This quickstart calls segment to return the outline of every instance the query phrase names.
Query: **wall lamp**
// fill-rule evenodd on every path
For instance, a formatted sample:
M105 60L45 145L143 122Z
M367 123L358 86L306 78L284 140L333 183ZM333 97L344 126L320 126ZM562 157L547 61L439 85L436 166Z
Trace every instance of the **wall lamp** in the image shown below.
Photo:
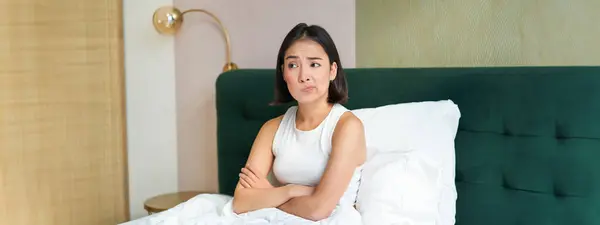
M228 32L219 19L215 14L203 9L190 9L183 12L176 8L171 6L164 6L159 8L154 12L153 17L153 23L154 27L158 33L168 35L172 35L176 33L180 28L183 22L183 17L186 13L193 12L199 12L204 13L208 15L214 19L219 26L222 33L225 38L226 44L226 63L223 68L223 72L238 69L238 66L234 63L231 60L230 40Z

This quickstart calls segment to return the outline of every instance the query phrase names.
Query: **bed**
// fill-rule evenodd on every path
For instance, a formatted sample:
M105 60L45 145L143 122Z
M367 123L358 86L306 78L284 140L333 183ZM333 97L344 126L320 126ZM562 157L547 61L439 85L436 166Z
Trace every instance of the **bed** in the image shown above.
M392 104L450 99L460 108L461 116L455 140L455 182L458 195L456 202L456 225L576 224L581 225L600 225L600 142L600 67L494 67L490 68L371 68L347 69L350 100L345 106L351 110ZM239 171L246 161L252 142L260 127L266 120L281 114L290 105L274 106L267 105L273 96L274 69L242 69L221 74L216 83L216 94L219 191L223 194L232 195L238 178Z

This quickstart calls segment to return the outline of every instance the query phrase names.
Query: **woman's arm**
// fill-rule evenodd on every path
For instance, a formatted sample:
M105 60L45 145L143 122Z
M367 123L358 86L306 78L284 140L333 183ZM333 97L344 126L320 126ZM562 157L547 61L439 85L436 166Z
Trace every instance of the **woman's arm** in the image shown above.
M267 176L272 166L273 161L272 146L274 136L281 120L281 116L266 122L261 128L254 142L248 159L245 167L240 172L240 178L245 176L246 180L241 178L236 186L232 206L235 213L239 214L264 208L273 208L279 206L293 197L302 196L312 193L312 189L297 185L288 185L280 187L274 187L267 181Z
M244 213L264 208L269 208L276 207L280 205L289 200L292 196L291 186L287 186L268 188L246 188L242 187L238 184L234 195L233 204L233 211L238 214Z
M301 185L290 184L280 187L274 187L267 181L265 177L260 178L254 174L253 169L249 168L248 169L244 168L242 174L240 174L240 178L239 185L241 185L240 190L240 196L245 194L247 201L246 208L242 208L234 209L234 212L241 213L255 210L268 207L276 207L282 204L286 201L292 198L311 195L315 188Z
M274 187L271 185L268 187L245 188L239 181L234 192L234 198L232 204L234 212L238 214L262 208L271 207L275 207L290 199L289 191L287 187ZM274 136L281 120L281 116L270 120L263 124L256 137L253 144L246 164L246 168L251 167L256 176L266 178L271 168L273 161L273 155L271 149Z
M303 218L317 221L327 218L332 212L346 190L356 168L366 161L366 144L364 130L362 122L351 112L346 112L340 119L334 131L332 139L332 149L329 161L321 180L315 189L314 193L311 195L294 198L280 206L279 209Z

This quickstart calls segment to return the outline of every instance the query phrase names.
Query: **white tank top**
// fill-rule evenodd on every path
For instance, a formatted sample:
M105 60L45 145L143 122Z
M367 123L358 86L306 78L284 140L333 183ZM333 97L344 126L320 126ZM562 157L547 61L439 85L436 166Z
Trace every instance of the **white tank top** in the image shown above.
M349 110L339 104L335 104L327 116L318 127L309 131L303 131L296 128L296 120L297 106L293 106L288 109L284 115L274 138L272 151L275 157L273 165L273 173L276 179L282 184L297 184L315 187L319 182L326 168L332 147L332 140L333 132L341 115ZM351 180L344 194L337 205L354 205L358 190L362 168L362 166L356 168Z

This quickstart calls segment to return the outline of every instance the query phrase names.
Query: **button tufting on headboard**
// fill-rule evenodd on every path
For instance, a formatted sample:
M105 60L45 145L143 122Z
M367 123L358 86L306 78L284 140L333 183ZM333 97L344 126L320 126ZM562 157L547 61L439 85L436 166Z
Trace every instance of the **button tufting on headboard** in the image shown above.
M555 185L554 186L554 196L558 198L566 197L568 195L563 191L565 190L560 189L559 186Z
M513 136L514 134L506 125L504 126L503 135L506 136Z
M567 137L567 135L563 127L564 126L562 126L555 122L555 138L558 139L566 139Z

